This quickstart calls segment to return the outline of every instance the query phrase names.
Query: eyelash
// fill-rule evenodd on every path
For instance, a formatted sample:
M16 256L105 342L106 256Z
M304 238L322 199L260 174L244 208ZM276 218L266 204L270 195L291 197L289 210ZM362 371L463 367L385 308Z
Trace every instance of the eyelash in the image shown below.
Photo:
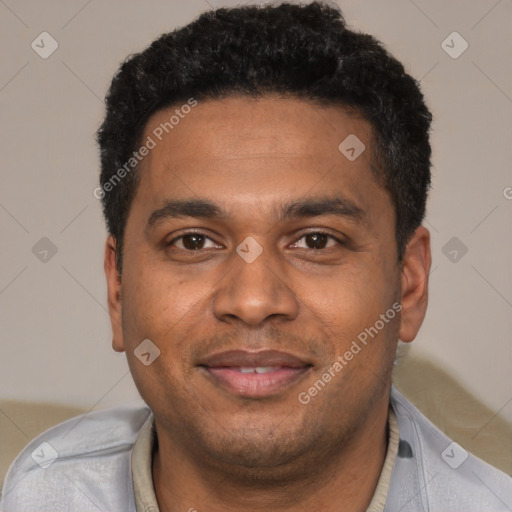
M347 245L345 241L341 240L328 232L319 230L312 231L302 234L294 243L298 242L304 238L309 235L316 234L324 235L331 239L336 241L339 245L343 246ZM194 235L198 235L213 241L211 238L203 233L199 232L191 231L183 234L173 239L166 244L167 247L171 246L177 241L187 236ZM183 249L179 248L179 250L186 252L198 254L209 251L211 249L195 249L197 250ZM328 248L319 249L299 248L299 250L320 251L325 251L333 247L326 247Z

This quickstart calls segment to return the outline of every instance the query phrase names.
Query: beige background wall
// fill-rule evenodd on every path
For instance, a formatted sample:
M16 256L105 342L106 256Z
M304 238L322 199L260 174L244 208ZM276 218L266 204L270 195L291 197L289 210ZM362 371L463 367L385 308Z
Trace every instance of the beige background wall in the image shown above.
M139 399L123 355L112 352L102 262L105 233L99 203L91 193L97 185L98 159L93 135L103 116L102 98L121 60L149 44L158 35L184 23L211 6L237 4L222 0L72 1L1 0L0 5L0 41L3 54L0 69L0 172L0 313L1 317L0 398L57 402L91 409ZM502 417L512 422L512 170L512 78L510 69L512 2L505 0L413 0L339 0L349 24L377 36L420 82L435 117L433 129L434 176L427 223L432 235L433 257L430 306L427 319L411 351L432 360ZM47 35L42 49L39 35L45 30L58 42L58 49L45 60L30 47L35 39L40 51L51 48ZM441 47L444 40L454 56L464 47L452 32L457 31L470 46L455 59Z

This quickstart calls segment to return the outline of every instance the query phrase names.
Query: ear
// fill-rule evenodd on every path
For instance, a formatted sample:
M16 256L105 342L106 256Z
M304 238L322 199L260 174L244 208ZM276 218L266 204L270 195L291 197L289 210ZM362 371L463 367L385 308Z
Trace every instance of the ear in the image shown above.
M430 233L425 227L419 226L416 230L406 247L402 263L401 278L401 302L402 306L399 339L405 342L410 342L414 340L425 317L428 301L428 281L431 264Z
M112 329L113 338L112 345L113 349L118 352L125 351L122 328L122 311L121 288L121 277L118 271L116 258L117 252L116 242L113 236L109 236L106 241L104 263L104 267L107 281L108 299L108 306Z

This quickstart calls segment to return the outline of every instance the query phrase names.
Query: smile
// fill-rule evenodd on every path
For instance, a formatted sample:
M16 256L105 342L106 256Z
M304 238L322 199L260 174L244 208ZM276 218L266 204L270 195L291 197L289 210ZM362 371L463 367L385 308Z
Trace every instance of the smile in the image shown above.
M287 353L267 350L254 353L240 350L236 350L213 355L201 362L198 366L212 384L234 395L247 398L260 398L267 397L281 393L303 378L306 373L312 368L312 364L300 358Z

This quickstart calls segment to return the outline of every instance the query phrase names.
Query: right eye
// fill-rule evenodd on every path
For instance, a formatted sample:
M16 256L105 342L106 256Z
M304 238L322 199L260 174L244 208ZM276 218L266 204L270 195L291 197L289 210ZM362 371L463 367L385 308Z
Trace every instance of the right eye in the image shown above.
M194 232L186 233L180 236L175 238L168 243L167 246L175 246L182 250L189 251L201 251L205 249L204 244L208 240L215 245L212 247L216 247L215 243L210 238L203 234Z

